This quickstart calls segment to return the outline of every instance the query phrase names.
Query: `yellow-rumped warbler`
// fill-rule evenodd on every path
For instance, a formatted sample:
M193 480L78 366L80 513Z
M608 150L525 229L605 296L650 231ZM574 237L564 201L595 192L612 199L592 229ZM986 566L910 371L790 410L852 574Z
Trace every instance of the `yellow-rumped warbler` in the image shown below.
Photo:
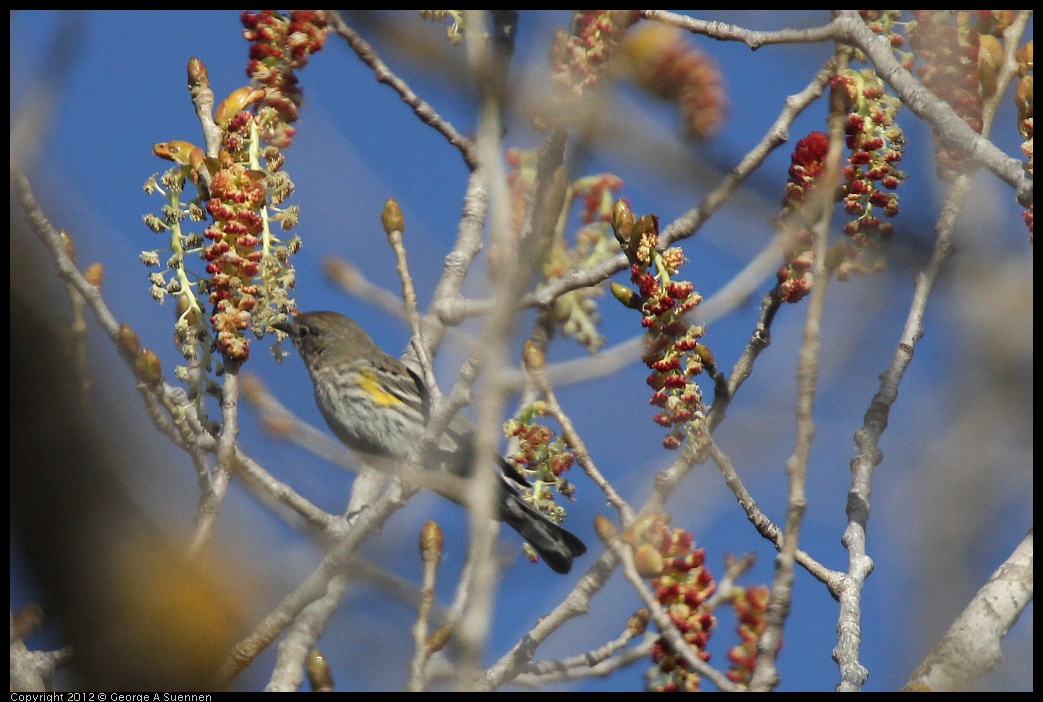
M396 465L406 458L424 434L427 420L428 391L422 380L403 363L384 352L354 320L335 312L318 311L298 315L273 327L288 334L305 362L313 382L317 404L330 429L369 466L397 474ZM523 501L515 489L504 480L499 480L498 518L516 530L557 573L568 573L574 559L587 551L582 541ZM437 467L466 478L473 466L473 426L464 416L456 415L441 438ZM442 495L464 505L463 496L440 490ZM509 464L500 459L502 467L511 471Z

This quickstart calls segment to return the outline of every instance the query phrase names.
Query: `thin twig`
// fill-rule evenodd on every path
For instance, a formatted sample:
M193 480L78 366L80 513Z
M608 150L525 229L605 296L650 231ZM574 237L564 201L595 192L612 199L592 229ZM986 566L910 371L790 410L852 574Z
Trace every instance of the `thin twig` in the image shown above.
M783 530L768 518L761 510L742 482L734 468L731 460L711 438L707 446L709 456L718 467L724 477L726 486L731 490L750 521L761 535L774 545L776 549L781 549ZM808 573L824 584L835 598L839 596L840 589L844 582L843 573L827 568L802 550L798 549L795 555L796 562L806 569Z
M808 43L831 41L836 39L836 31L832 24L804 29L786 29L767 31L750 30L743 27L722 22L701 20L672 12L661 10L642 10L642 18L659 22L718 40L738 41L755 50L763 46L775 44Z
M189 545L190 553L199 555L210 543L225 498L236 461L235 456L237 448L238 424L238 394L239 364L225 359L226 370L222 387L221 403L222 415L221 432L218 438L217 456L213 470L200 497L196 517L196 527Z
M539 361L528 364L527 369L532 382L545 398L546 409L558 422L562 428L562 435L576 459L587 474L604 493L607 501L619 511L621 523L627 524L635 518L636 512L618 493L597 467L589 451L568 415L564 412L548 379L543 361L543 350L536 351L539 357ZM527 358L534 354L526 353Z
M461 134L447 121L436 112L433 107L422 99L380 59L373 47L345 22L338 12L331 10L328 14L331 25L345 39L361 60L373 70L376 80L389 86L396 91L404 102L411 107L419 119L443 135L447 141L458 149L469 169L475 170L479 163L477 152L473 143Z
M653 634L643 636L637 644L624 650L627 645L639 634L628 627L620 636L595 649L591 650L559 660L534 662L524 667L525 672L514 679L513 683L529 687L537 687L552 682L593 677L603 677L642 660L647 661L651 654L651 650L658 636Z
M354 514L354 520L340 541L327 552L319 566L242 640L234 646L230 654L221 667L219 674L222 685L226 686L278 637L308 605L326 595L331 581L349 567L355 550L373 532L379 530L391 513L403 506L413 493L394 480L387 491L364 509Z
M409 270L407 253L403 241L404 222L400 206L390 197L385 205L384 216L384 225L388 238L396 257L396 268L402 283L402 304L411 329L411 345L423 377L431 401L436 402L442 398L434 373L432 359L428 352L428 347L424 342L424 334L413 280Z
M265 692L295 692L302 686L306 659L326 629L337 607L344 598L349 580L346 576L340 575L331 579L327 586L325 594L308 605L297 615L277 648L276 660L267 684L265 688Z
M216 449L214 440L199 423L194 407L182 389L163 382L145 383L135 363L137 357L121 344L120 335L121 326L109 308L100 289L86 280L68 255L57 229L52 225L33 194L31 183L11 156L11 181L31 227L50 254L56 265L59 277L82 297L95 316L95 321L112 342L131 373L139 380L138 391L143 396L149 415L157 429L190 455L198 470L208 464L204 453Z
M796 556L803 519L807 505L805 485L808 462L815 433L814 408L817 387L821 329L829 280L825 261L834 194L831 184L838 181L844 142L844 111L836 104L829 115L829 146L819 184L803 204L802 211L813 220L814 256L812 267L813 282L803 332L803 339L798 356L796 418L797 422L794 451L786 463L788 482L787 506L782 546L775 561L775 571L765 617L766 626L757 643L756 665L748 686L751 691L773 690L778 683L776 661L782 640L782 631L790 610ZM836 53L838 65L846 65L851 49L839 46Z
M407 691L416 692L423 691L427 685L425 670L427 662L435 650L428 638L430 616L435 602L435 589L437 569L443 553L443 533L434 521L429 520L422 528L420 540L420 551L423 564L423 577L416 621L411 631L414 645L414 655L410 668L410 678L406 687Z

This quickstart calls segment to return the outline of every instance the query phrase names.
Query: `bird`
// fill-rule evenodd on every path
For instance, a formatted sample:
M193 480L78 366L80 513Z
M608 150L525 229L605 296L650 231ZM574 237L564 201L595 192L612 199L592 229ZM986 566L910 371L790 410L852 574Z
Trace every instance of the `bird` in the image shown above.
M301 312L271 326L289 336L306 366L313 384L316 403L330 430L368 466L395 475L401 475L401 465L424 434L429 420L429 391L420 377L407 365L383 351L355 320L334 311ZM519 471L501 457L497 457L501 474L497 480L496 517L519 533L555 573L567 574L574 560L588 550L581 540L527 503L505 477L527 485ZM459 413L448 423L428 470L446 470L459 477L469 478L473 470L473 424ZM433 480L430 487L450 500L466 506L465 497Z

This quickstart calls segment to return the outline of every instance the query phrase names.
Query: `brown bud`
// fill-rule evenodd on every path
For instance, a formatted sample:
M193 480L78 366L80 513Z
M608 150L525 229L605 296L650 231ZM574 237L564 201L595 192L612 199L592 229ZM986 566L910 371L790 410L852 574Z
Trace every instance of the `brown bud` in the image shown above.
M215 122L220 126L225 127L233 116L251 104L260 101L265 95L264 91L253 86L244 86L233 91L219 104L215 114Z
M665 513L657 512L640 515L634 522L630 523L624 531L621 538L624 543L636 548L639 543L641 543L647 533L657 524L664 524L669 523L671 517Z
M523 350L522 357L526 368L531 371L541 371L545 368L546 360L544 349L538 344L529 338L523 346Z
M1011 25L1014 21L1016 17L1016 10L990 10L993 20L993 24L997 29L1002 31Z
M608 543L616 538L618 531L614 523L608 518L601 515L596 515L594 523L595 531L598 536L603 542Z
M613 281L610 285L611 292L616 299L625 306L631 309L641 309L642 303L639 295L630 288L622 284Z
M1019 120L1025 121L1032 113L1033 105L1033 76L1025 76L1019 80L1015 90L1015 103L1019 110Z
M92 285L100 288L103 280L104 268L101 263L93 263L83 271L83 277Z
M330 692L334 690L334 682L331 669L329 663L323 654L317 649L312 649L309 653L306 660L306 668L311 689L314 692Z
M646 608L641 608L629 617L626 623L626 630L632 636L639 636L645 631L650 620L650 611Z
M420 535L419 546L422 559L426 562L433 561L437 564L443 555L444 536L442 531L438 524L433 520L428 520L422 527Z
M651 233L658 234L658 217L653 214L647 214L642 216L635 222L634 227L635 232L640 234Z
M63 228L59 230L59 237L67 256L74 262L76 258L75 247L70 235L66 229Z
M197 168L204 162L204 155L202 150L190 142L179 140L172 140L167 142L157 143L153 145L153 154L161 158Z
M203 162L211 176L216 175L223 167L219 158L205 157Z
M628 246L634 225L634 217L632 211L625 201L621 200L617 200L613 207L613 227L615 235L620 244L624 246Z
M394 199L389 197L384 206L381 216L382 222L385 232L389 235L393 232L404 232L404 221L401 209L398 203Z
M130 326L125 323L121 323L118 329L118 344L121 352L132 358L136 357L140 350L140 341L138 335Z
M636 569L641 576L647 578L652 578L657 577L662 574L665 566L662 554L654 547L650 544L646 543L642 543L636 548L634 557Z
M979 47L978 62L979 74L983 95L987 97L994 94L996 87L997 75L1003 63L1003 45L997 37L991 35L981 34L979 38Z
M426 642L426 646L432 653L440 651L450 640L452 632L452 625L444 625L432 633L428 638Z
M574 302L571 298L563 297L557 297L551 310L552 320L560 324L564 324L569 321L574 311Z
M197 87L204 88L209 88L209 79L207 70L202 61L195 57L191 57L187 63L188 84L190 89Z
M162 381L162 373L161 364L156 354L152 351L146 348L141 351L135 362L135 369L140 380L147 386L151 388L159 385Z
M643 239L646 234L657 240L658 236L658 217L651 214L646 214L639 218L635 223L631 234L627 252L628 258L634 259Z
M1019 48L1016 55L1020 75L1024 76L1033 71L1033 40L1030 40Z
M696 354L703 366L712 370L715 368L715 359L712 353L708 347L701 343L697 343L694 350Z

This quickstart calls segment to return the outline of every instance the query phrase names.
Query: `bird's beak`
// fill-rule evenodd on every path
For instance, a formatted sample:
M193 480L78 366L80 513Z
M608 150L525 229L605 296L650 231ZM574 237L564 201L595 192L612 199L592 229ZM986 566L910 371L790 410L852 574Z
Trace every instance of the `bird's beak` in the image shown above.
M294 325L292 321L288 319L287 321L270 324L271 327L288 335L292 338L294 337Z

